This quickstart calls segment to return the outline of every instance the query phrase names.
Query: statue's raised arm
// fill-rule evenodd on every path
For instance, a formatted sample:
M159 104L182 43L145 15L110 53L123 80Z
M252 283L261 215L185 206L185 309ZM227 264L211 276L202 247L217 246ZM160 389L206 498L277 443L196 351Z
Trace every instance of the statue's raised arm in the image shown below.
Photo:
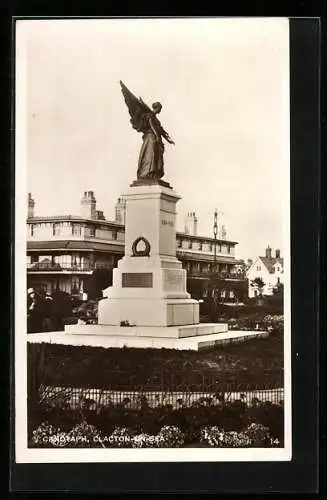
M154 102L151 109L140 97L139 99L120 81L121 88L125 102L127 106L131 118L130 121L134 129L143 133L143 142L140 153L139 158L137 174L137 179L149 179L158 180L164 176L163 161L164 145L161 138L163 138L172 145L174 143L166 131L162 127L156 115L161 112L162 106L159 102Z

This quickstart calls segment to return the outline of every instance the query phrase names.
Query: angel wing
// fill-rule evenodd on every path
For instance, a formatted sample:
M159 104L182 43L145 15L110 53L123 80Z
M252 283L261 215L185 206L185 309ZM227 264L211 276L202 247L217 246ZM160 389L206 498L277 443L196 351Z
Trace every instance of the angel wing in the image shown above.
M141 98L138 99L124 84L121 80L120 82L121 90L130 115L132 119L130 121L134 129L135 129L139 132L143 132L143 120L144 114L153 113L151 109L147 106Z

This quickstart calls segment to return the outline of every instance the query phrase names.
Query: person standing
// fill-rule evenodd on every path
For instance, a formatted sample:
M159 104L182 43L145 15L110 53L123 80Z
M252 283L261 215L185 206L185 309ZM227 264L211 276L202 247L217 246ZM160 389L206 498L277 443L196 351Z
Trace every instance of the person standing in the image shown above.
M38 298L35 292L34 288L29 288L27 292L27 333L35 333L41 331L41 320L39 304Z

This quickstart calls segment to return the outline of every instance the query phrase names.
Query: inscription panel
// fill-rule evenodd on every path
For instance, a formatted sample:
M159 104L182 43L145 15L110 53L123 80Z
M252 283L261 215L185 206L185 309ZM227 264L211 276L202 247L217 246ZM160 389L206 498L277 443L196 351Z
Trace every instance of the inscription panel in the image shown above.
M172 227L174 227L174 225L173 221L170 220L162 219L162 225L168 225Z
M179 291L183 291L184 278L184 274L183 271L181 272L174 270L165 270L164 273L164 288L167 290Z
M124 288L128 287L139 288L152 288L153 286L153 274L151 273L122 273L122 287Z

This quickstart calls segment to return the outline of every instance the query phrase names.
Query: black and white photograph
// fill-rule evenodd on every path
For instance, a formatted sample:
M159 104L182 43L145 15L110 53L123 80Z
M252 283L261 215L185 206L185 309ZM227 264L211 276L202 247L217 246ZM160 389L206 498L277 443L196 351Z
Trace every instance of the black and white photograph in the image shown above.
M290 182L290 99L289 22L287 18L258 18L16 19L15 31L15 448L16 463L291 461L292 453Z

